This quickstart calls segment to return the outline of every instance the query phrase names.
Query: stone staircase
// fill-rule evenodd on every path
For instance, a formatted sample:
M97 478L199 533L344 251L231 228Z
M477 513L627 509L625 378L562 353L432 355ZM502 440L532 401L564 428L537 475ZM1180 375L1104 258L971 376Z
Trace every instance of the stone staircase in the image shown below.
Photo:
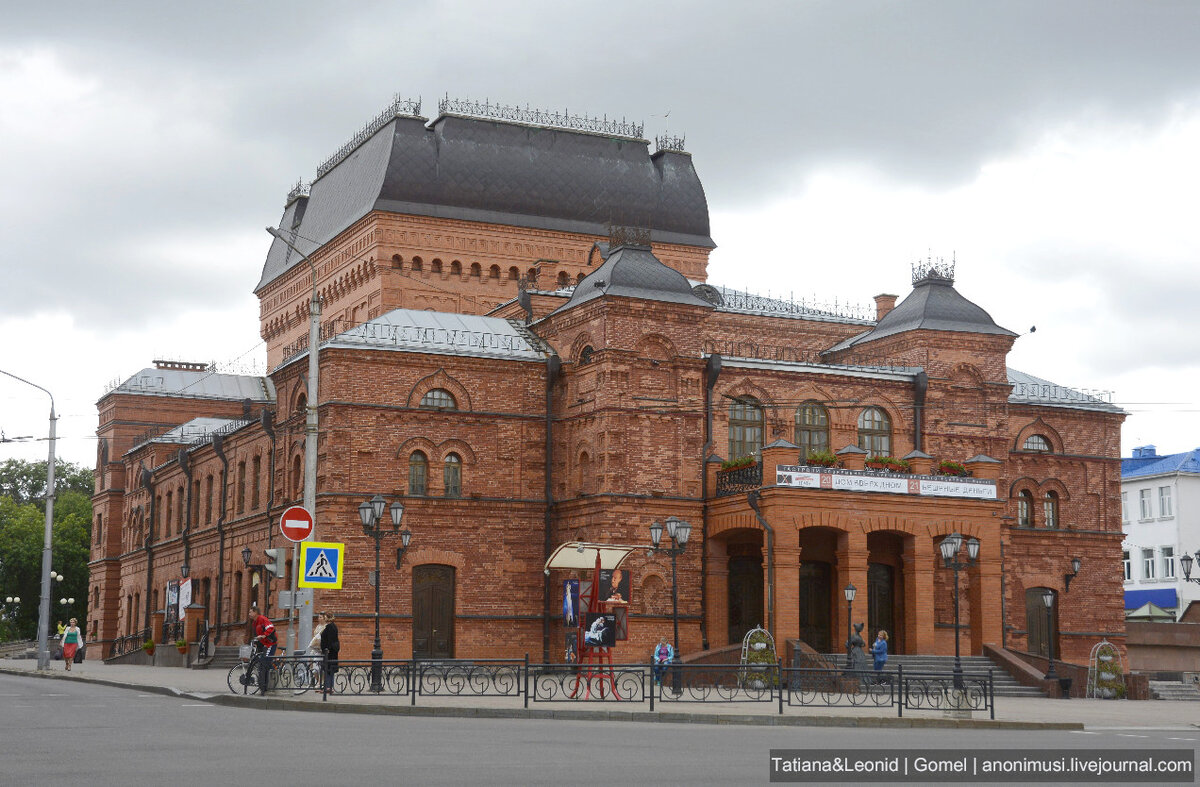
M1185 701L1200 701L1200 693L1195 684L1179 681L1149 680L1149 686L1151 697L1158 700Z
M995 697L1046 697L1045 693L1039 689L1022 685L1015 680L1006 670L986 656L962 656L961 661L964 674L985 674L988 670L992 671ZM931 672L949 675L953 673L954 663L954 656L920 655L904 655L890 654L885 669L889 672L895 672L902 664L905 672ZM829 654L825 656L839 666L845 663L845 652L838 654ZM868 654L868 668L873 664Z
M194 669L201 669L224 670L226 671L239 662L239 646L235 645L222 645L216 647L213 658L205 663L192 665Z

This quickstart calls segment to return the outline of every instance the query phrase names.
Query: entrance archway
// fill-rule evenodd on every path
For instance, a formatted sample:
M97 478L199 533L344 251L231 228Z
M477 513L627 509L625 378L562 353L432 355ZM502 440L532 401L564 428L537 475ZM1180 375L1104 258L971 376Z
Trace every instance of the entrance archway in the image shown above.
M729 558L728 569L728 641L732 644L740 643L747 632L756 627L764 624L763 607L763 570L761 557L753 556L737 556Z
M830 563L819 561L802 561L800 565L800 578L798 591L799 609L799 638L821 653L833 653L831 608L832 600L833 567Z

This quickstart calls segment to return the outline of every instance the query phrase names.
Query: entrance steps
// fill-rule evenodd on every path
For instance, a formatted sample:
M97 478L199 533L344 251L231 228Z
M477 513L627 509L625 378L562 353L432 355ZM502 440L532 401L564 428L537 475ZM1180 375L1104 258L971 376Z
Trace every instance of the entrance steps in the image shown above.
M192 665L194 669L200 669L227 670L239 662L239 646L235 645L223 645L215 647L213 658L205 663Z
M992 669L994 690L996 697L1046 697L1045 693L1039 689L1021 685L1006 670L986 656L964 656L960 659L964 674L985 673ZM890 672L896 671L899 666L903 665L905 671L952 674L954 666L954 657L937 655L906 655L889 654L885 669ZM836 654L829 654L825 656L839 666L845 662L846 656L844 652ZM868 666L873 665L869 654L867 654Z
M1178 681L1169 681L1149 680L1150 693L1153 699L1179 701L1200 701L1200 693L1195 684Z

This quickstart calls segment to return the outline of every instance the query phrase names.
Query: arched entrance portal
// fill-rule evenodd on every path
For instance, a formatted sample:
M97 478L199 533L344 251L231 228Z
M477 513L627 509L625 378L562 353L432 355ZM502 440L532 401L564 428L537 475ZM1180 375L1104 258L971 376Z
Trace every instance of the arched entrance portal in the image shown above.
M798 591L800 624L799 631L799 638L821 653L833 653L831 608L832 600L833 568L828 562L812 561L802 561L800 567L800 578Z
M912 537L902 533L877 531L868 534L867 597L867 631L863 633L868 643L873 642L877 632L882 629L889 633L889 650L894 653L906 653L906 630L904 610L904 557L905 539Z

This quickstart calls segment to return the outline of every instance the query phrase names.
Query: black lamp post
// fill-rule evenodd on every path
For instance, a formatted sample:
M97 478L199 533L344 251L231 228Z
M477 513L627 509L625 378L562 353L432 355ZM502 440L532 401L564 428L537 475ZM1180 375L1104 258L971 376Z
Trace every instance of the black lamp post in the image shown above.
M1185 552L1180 558L1180 562L1184 577L1184 581L1200 584L1200 576L1193 578L1191 575L1193 564L1193 557ZM1200 549L1195 552L1195 560L1200 561Z
M1054 605L1055 595L1053 590L1047 589L1042 592L1042 599L1046 608L1047 630L1047 641L1049 666L1045 676L1046 680L1056 680L1058 677L1055 669L1054 652L1053 648L1054 644L1052 620L1052 612Z
M656 521L649 525L653 552L665 552L670 555L672 567L672 596L674 639L674 661L678 664L680 660L678 608L677 557L684 552L692 526L686 521L673 515L666 518L666 528L672 543L671 547L659 547L664 527L663 523ZM673 672L673 693L682 694L680 671L676 668Z
M980 542L974 537L967 540L967 558L965 562L957 559L963 540L962 535L954 531L942 541L939 546L943 558L944 566L954 571L955 650L954 684L957 689L963 687L960 650L959 585L958 577L959 571L974 565L979 554Z
M853 601L856 595L856 587L851 583L844 588L844 595L847 602L847 618L848 632L846 644L846 669L850 670L852 667L851 650L851 642L853 635L852 608Z
M381 525L381 520L387 501L377 493L371 500L363 502L358 506L358 510L364 533L375 540L375 563L374 584L375 588L374 641L372 653L371 690L375 692L382 692L382 653L380 637L380 551L383 537L388 534ZM389 508L392 525L390 533L394 534L398 531L405 508L401 502L395 500ZM397 556L397 567L411 539L411 533L407 528L399 532L403 546Z

